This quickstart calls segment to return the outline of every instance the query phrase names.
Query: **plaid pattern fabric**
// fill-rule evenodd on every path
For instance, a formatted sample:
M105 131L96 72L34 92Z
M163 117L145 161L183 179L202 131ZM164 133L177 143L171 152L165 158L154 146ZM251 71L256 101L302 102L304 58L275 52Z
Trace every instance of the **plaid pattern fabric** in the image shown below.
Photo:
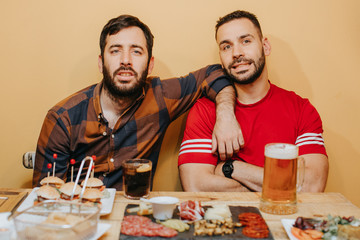
M166 129L170 123L188 110L203 93L214 100L217 93L224 87L230 84L225 77L220 65L211 65L183 77L164 80L157 78L149 78L141 96L126 110L112 129L108 127L107 121L103 116L100 104L100 94L102 86L102 82L84 89L68 97L49 110L43 124L38 141L36 152L36 158L33 177L33 186L38 186L41 179L47 176L48 169L47 165L54 162L53 153L57 153L56 166L56 176L70 182L71 171L70 160L75 158L74 171L74 179L78 171L82 159L87 156L95 155L95 176L103 180L105 185L120 190L122 189L122 161L131 158L143 158L150 159L153 163L153 174L155 171L161 145ZM83 167L83 176L87 173Z

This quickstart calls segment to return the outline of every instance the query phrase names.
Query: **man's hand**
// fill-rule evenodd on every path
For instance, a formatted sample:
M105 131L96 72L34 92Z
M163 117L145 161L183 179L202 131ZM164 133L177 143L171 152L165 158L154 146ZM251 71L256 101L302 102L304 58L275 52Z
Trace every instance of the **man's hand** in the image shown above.
M212 139L212 153L215 154L217 149L221 160L225 160L226 158L230 158L233 154L239 151L242 146L243 148L244 142L242 132L238 123L233 113L229 113L219 116L217 113L217 118L216 123L213 130Z
M212 141L212 153L215 154L217 150L222 161L232 156L232 155L240 150L240 148L244 146L244 141L241 129L237 120L234 113L235 105L235 89L231 86L227 86L219 92L216 98L216 122L213 130Z

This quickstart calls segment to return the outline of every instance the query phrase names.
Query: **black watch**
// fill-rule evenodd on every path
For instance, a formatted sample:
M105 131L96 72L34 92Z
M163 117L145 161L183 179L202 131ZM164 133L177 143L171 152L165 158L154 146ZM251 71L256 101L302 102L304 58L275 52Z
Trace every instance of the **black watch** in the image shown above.
M222 167L222 171L225 177L229 178L233 178L231 176L233 172L234 168L233 164L234 160L229 160L225 162Z

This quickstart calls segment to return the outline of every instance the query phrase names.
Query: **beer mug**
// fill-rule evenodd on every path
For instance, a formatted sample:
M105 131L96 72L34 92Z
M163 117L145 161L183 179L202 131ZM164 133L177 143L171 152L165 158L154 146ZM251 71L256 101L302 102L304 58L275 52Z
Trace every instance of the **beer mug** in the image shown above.
M297 191L300 191L304 180L305 168L305 163L303 158L298 156L298 148L296 145L283 143L270 143L265 146L265 160L262 193L260 201L260 210L267 213L283 215L284 214L292 214L297 212Z
M124 161L122 165L123 169L123 189L126 197L130 199L137 199L144 198L148 197L150 192L151 179L152 161L145 159L131 159Z

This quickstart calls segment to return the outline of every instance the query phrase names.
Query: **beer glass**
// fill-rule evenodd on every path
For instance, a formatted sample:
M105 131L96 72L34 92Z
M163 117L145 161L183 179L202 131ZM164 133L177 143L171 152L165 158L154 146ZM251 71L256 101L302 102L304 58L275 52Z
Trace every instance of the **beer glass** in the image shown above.
M124 161L122 165L123 169L123 189L126 197L130 199L137 199L149 197L151 181L151 177L152 161L145 159L130 159L125 161Z
M270 143L265 146L265 158L264 173L262 191L262 195L260 201L260 210L267 213L274 214L292 214L297 212L297 191L300 191L304 178L305 167L303 158L298 157L298 147L292 144L278 143Z

